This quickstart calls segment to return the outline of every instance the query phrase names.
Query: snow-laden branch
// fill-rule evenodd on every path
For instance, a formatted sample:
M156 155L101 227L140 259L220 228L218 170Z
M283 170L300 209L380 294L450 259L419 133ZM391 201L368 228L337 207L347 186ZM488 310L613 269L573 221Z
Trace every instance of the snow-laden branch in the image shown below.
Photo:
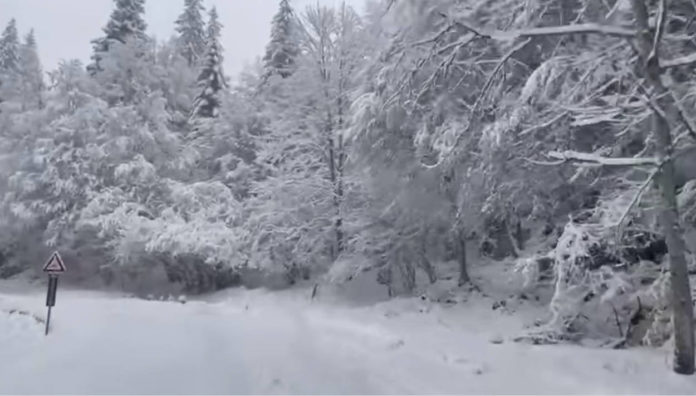
M542 27L530 29L505 32L497 32L491 37L510 40L517 38L548 36L554 36L572 34L588 34L590 33L629 38L634 38L637 33L633 30L615 26L597 24L593 23L587 23L585 24L573 24L564 26Z
M573 24L561 26L541 27L527 29L504 31L497 30L489 31L472 26L465 22L461 21L456 21L457 24L475 34L479 36L496 40L507 41L522 38L544 37L574 34L599 34L627 38L635 38L637 33L635 30L629 29L622 27L592 23L578 24Z
M656 158L649 157L641 158L610 158L591 153L584 153L573 151L565 151L561 152L557 151L552 151L547 154L552 158L564 161L577 161L590 163L605 166L645 166L643 165L660 166L660 161Z
M696 63L696 52L691 54L682 56L674 59L666 60L660 62L660 68L665 69L672 68L682 66L688 66Z

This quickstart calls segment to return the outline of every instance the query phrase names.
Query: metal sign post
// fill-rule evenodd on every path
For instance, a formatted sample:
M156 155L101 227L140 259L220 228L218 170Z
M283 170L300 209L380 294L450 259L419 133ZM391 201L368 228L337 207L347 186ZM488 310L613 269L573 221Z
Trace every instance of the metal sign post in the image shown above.
M48 335L50 323L52 306L55 306L56 296L58 284L58 275L59 275L67 271L67 270L58 252L56 250L51 256L44 266L43 271L47 273L49 278L46 301L46 305L48 308L45 332L45 335Z

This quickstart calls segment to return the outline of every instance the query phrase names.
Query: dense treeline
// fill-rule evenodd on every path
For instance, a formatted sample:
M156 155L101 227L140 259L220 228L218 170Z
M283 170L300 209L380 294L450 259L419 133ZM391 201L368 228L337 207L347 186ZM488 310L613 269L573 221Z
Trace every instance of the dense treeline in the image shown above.
M526 279L524 291L547 288L552 316L542 335L548 339L611 335L619 325L620 344L661 344L674 335L676 372L693 372L693 311L689 275L694 273L696 237L696 127L694 121L696 7L687 0L398 0L370 1L362 15L348 6L294 10L288 0L281 0L264 57L234 83L223 73L220 35L224 25L213 8L206 19L201 0L188 0L176 26L177 36L161 44L147 36L143 0L115 0L115 7L86 67L77 61L64 62L44 80L32 32L22 41L12 20L0 38L0 121L2 160L2 276L9 276L35 265L48 249L58 248L77 265L79 276L127 285L158 271L190 292L202 292L236 284L244 274L279 275L289 284L301 278L342 283L369 269L396 295L420 291L419 271L432 283L451 277L452 263L458 272L451 287L474 291L467 260L473 250L496 260L505 260Z

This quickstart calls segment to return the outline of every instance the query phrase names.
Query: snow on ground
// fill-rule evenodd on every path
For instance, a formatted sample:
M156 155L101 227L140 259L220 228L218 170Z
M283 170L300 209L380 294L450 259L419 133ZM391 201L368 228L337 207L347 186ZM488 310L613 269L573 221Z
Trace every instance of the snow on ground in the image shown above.
M23 293L0 286L0 394L225 394L234 393L309 394L464 393L468 394L637 393L643 394L692 393L696 390L696 377L683 377L669 372L666 350L603 350L569 346L535 346L510 342L508 337L519 333L523 326L518 316L491 309L491 300L479 297L453 307L431 305L416 299L399 299L372 305L342 306L320 293L320 300L309 301L307 290L275 292L233 290L186 303L151 301L77 290L59 290L51 334L43 337L43 324L36 320L45 317L43 289Z

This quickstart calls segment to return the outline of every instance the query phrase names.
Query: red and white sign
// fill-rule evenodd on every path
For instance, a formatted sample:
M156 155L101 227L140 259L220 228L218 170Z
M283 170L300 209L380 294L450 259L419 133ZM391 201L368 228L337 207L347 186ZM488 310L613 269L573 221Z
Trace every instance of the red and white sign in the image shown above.
M44 272L53 273L63 273L67 271L66 267L62 259L56 250L51 256L44 266L43 269Z

